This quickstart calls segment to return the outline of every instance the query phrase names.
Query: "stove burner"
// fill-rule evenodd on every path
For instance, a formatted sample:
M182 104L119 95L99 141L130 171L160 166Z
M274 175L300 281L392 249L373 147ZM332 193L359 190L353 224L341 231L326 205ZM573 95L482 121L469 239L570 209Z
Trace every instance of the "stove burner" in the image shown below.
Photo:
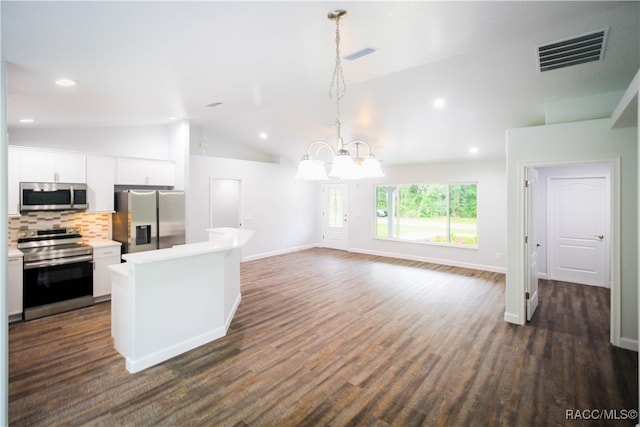
M18 245L17 246L24 254L24 263L35 261L52 260L70 257L92 255L92 246L82 243L82 238L77 227L70 228L38 229L24 229L19 231Z
M85 255L92 255L92 247L89 245L81 243L69 243L71 244L66 244L51 246L28 248L22 248L21 250L24 255L24 262L38 261L43 260L52 260L60 258L64 258Z

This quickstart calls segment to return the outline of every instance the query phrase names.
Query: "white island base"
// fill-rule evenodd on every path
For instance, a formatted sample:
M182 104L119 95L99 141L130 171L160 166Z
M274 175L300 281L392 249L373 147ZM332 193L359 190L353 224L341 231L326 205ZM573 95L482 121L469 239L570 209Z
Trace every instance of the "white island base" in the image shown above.
M202 345L225 336L241 300L240 285L240 249L254 233L250 230L225 228L208 230L212 238L209 242L181 245L172 248L122 255L126 263L109 266L112 282L112 325L111 330L115 348L126 360L126 367L129 372L135 373Z

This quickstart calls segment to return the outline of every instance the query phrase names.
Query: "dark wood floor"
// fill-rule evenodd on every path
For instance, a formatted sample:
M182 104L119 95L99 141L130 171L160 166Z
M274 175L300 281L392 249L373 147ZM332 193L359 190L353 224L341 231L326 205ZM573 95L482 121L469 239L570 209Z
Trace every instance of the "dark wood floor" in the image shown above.
M524 327L504 323L504 275L321 249L313 249L242 264L242 301L226 337L134 375L126 372L124 359L111 347L109 303L10 326L9 371L9 418L11 426L65 425L216 426L360 425L389 426L435 425L448 426L546 426L575 424L566 420L566 410L638 409L637 354L609 346L609 293L604 289L563 283L543 282L540 287L541 303L534 321ZM615 425L636 425L628 420Z

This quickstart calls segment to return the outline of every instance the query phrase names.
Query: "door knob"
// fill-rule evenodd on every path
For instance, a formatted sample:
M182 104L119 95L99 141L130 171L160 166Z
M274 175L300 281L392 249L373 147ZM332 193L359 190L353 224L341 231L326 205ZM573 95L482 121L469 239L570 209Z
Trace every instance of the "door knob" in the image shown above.
M604 235L594 235L595 238L596 236L599 240L603 240L604 239Z

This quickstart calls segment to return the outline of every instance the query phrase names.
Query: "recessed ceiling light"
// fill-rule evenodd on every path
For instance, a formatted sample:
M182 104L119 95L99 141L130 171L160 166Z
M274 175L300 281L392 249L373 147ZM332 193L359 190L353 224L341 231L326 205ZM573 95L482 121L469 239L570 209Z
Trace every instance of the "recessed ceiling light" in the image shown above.
M259 135L260 138L262 139L266 139L268 138L268 134L265 132L261 132Z
M435 99L433 103L434 108L439 109L440 109L444 108L445 104L445 100L441 98L437 98L439 99Z
M74 86L78 83L76 81L66 78L62 78L55 81L56 85L66 87Z
M167 118L171 121L174 121L178 119L177 117L172 117L174 116Z
M19 120L20 123L27 124L34 123L35 121L35 119L31 118L23 118Z
M470 147L469 149L469 153L472 154L477 154L479 151L478 147Z

